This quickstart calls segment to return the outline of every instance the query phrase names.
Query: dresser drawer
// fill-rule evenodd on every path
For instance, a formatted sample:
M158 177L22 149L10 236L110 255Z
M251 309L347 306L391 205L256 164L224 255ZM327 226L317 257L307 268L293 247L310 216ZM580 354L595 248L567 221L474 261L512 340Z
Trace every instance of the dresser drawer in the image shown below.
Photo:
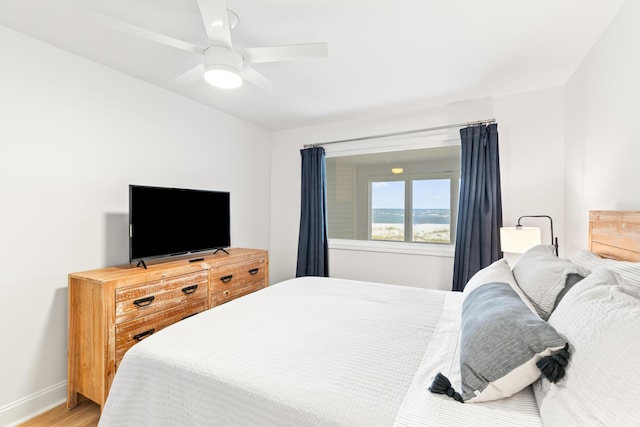
M207 309L207 298L179 305L160 312L155 313L130 321L119 324L115 326L115 347L116 351L115 358L117 364L121 360L125 353L130 347L166 327L170 325Z
M225 290L211 295L210 298L210 306L212 307L223 304L234 299L248 294L263 288L264 286L259 284L257 285L254 283L248 283L242 286L237 286L232 289Z
M211 294L232 290L236 288L251 286L252 283L254 287L264 287L265 283L265 262L264 258L259 258L229 265L219 268L210 269L210 278Z
M207 288L208 274L206 270L159 280L115 290L115 320L116 324L158 312L177 305L198 301L206 301L208 292Z

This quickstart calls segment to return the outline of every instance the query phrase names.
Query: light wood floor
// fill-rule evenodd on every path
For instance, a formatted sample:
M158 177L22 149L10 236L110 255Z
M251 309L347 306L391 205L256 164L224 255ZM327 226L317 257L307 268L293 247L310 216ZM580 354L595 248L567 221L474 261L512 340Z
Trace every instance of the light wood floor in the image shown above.
M97 427L100 416L100 409L98 405L93 402L87 400L82 400L73 410L68 410L65 403L48 411L18 426L20 427Z

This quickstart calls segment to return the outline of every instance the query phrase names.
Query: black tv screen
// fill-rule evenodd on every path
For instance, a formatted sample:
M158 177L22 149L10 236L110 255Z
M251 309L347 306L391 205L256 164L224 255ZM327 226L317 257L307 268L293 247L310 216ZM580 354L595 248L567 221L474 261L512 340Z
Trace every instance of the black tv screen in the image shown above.
M130 261L184 254L230 247L230 196L229 192L199 190L129 185L129 207Z

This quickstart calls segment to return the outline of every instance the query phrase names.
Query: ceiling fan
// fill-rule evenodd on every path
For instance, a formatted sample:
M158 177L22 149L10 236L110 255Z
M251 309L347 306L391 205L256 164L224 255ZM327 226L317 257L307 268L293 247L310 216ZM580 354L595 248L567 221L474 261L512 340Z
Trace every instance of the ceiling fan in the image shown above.
M203 56L203 63L180 75L175 81L187 83L203 76L207 82L219 88L230 89L240 87L245 79L257 87L270 92L278 92L280 88L250 65L258 63L287 61L313 57L326 57L328 53L327 43L323 42L247 48L240 50L233 48L230 31L238 22L238 16L232 11L226 9L226 0L197 0L199 9L208 39L208 45L203 47L115 19L107 16L101 15L112 27L148 40Z

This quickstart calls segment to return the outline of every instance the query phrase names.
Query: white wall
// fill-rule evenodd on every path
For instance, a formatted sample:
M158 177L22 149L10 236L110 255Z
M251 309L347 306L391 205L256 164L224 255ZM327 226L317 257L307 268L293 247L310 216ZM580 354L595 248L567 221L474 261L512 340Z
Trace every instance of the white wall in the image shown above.
M565 184L565 220L567 227L569 249L574 252L585 247L587 240L588 211L602 209L640 209L639 173L640 163L640 133L638 129L640 110L640 25L640 2L629 0L624 6L568 82L565 89L566 107L566 145L565 166L567 177Z
M2 56L0 70L0 258L2 265L2 297L0 301L0 340L2 351L0 367L0 426L65 396L67 341L67 274L128 261L127 231L128 183L231 191L232 246L269 248L270 206L269 133L263 129L4 28L0 26L0 49Z
M270 274L273 282L293 277L295 273L299 219L300 187L300 150L305 144L465 122L495 117L498 123L501 157L504 221L505 225L514 225L519 215L544 214L554 217L554 230L563 242L563 138L564 132L562 87L534 92L491 99L475 100L403 114L397 117L373 118L340 122L326 125L275 132L271 135L272 151L272 217ZM330 254L330 274L337 277L398 283L415 286L443 289L451 289L453 266L452 255L389 254L362 250L331 249ZM542 237L550 239L547 232Z
M554 233L559 241L560 256L566 256L565 246L564 215L563 201L564 161L563 153L564 141L564 101L562 88L555 88L530 93L501 97L494 100L496 115L498 123L501 153L501 177L503 204L503 221L505 226L514 226L521 215L549 215L553 218ZM524 225L541 227L543 243L551 243L550 226L549 221L545 219L523 219ZM513 265L519 256L512 254L505 254L505 258Z

